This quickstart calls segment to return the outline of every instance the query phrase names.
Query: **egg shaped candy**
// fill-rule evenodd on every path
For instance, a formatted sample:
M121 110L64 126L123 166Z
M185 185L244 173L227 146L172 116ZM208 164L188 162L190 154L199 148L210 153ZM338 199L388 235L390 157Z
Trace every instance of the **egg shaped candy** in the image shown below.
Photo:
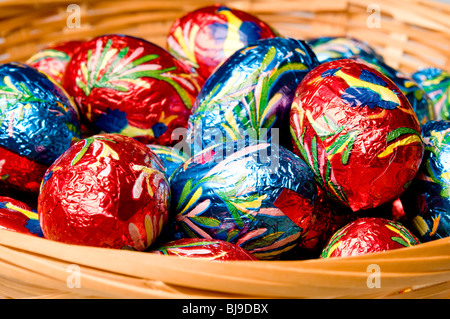
M234 141L213 146L192 157L176 170L171 179L172 200L171 219L168 229L175 229L172 239L186 237L224 240L240 246L259 259L273 259L294 247L297 243L303 231L307 229L313 217L314 202L316 195L316 185L311 171L299 157L289 151L274 144L238 141ZM178 230L182 235L177 235Z
M192 114L189 118L187 140L191 147L191 153L195 154L213 144L242 139L264 140L279 144L289 149L291 145L291 141L289 133L289 112L296 88L307 73L318 65L318 61L306 42L300 40L279 38L261 40L236 52L219 67L210 77L204 85L196 100Z
M146 146L157 155L162 162L165 172L167 178L169 179L175 170L182 164L189 159L188 155L180 150L174 147L154 144L147 144Z
M420 123L423 124L428 121L436 119L436 117L432 102L423 89L408 75L389 66L384 60L382 56L377 53L374 49L365 42L354 38L342 37L324 37L307 41L309 42L320 63L330 62L336 60L350 58L365 62L389 78L400 90L407 98L417 116Z
M431 121L422 126L422 130L425 146L425 150L422 164L418 173L408 189L402 196L401 199L405 213L413 228L418 234L419 238L423 241L427 241L434 240L450 236L450 121L442 121Z
M256 17L243 11L226 7L222 5L213 5L200 8L183 16L175 21L171 27L167 39L167 46L169 51L175 56L186 64L192 67L206 80L215 69L219 65L236 51L260 39L272 38L277 36L277 33L267 24Z
M18 200L8 197L4 196L0 196L0 229L4 229L25 234L32 235L38 237L44 237L38 220L38 215L37 211L30 206Z
M64 90L56 82L46 75L27 65L18 63L0 64L0 171L1 181L8 186L23 191L35 193L39 192L39 186L47 168L75 141L80 138L79 116L76 106Z
M306 41L310 44L320 63L328 62L339 59L358 57L366 61L374 62L375 61L384 61L383 57L379 54L367 42L351 37L319 37L321 38L309 39Z
M172 132L175 128L187 126L187 122L191 107L200 88L197 75L191 72L189 68L176 59L165 50L154 44L138 38L122 35L103 35L84 43L74 55L68 65L64 79L64 86L73 97L80 107L86 126L94 132L116 133L132 137L144 143L167 145L172 143Z
M321 254L321 258L342 257L355 256L414 246L420 243L416 236L400 223L381 218L372 217L370 218L360 218L348 224L336 232L330 239L327 245Z
M173 256L177 256L183 258L189 258L204 259L214 261L252 260L258 260L252 255L239 246L226 241L198 238L184 238L181 239L162 244L157 246L150 251L152 253Z
M343 59L322 64L307 75L299 86L291 110L291 130L295 152L301 156L310 166L320 187L331 197L355 211L376 207L400 196L412 180L417 172L423 155L423 145L420 125L411 105L397 87L386 77L366 64L348 59Z
M450 120L450 72L437 68L426 68L417 71L411 75L412 77L427 94L433 103L436 120Z
M111 248L145 250L156 240L167 220L170 197L170 189L159 158L143 144L129 137L113 134L100 134L82 140L76 143L54 162L47 171L42 184L38 200L39 220L45 237L52 240L73 244Z
M25 63L29 65L48 75L58 83L62 84L62 82L66 69L67 65L74 53L83 42L84 41L66 41L53 44L38 52L32 55Z

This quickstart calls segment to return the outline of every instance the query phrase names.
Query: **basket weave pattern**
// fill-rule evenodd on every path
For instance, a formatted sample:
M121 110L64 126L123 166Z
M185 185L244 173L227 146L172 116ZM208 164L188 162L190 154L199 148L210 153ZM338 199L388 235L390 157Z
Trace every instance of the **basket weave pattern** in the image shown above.
M420 67L433 66L450 69L450 6L436 1L403 0L399 1L337 0L310 1L306 0L281 0L276 2L268 0L232 0L221 2L229 6L243 10L255 15L270 24L284 36L299 38L310 38L324 36L352 36L369 42L386 60L393 67L410 73ZM178 0L166 1L143 0L123 1L110 0L106 1L71 1L70 4L77 4L80 9L80 27L69 28L67 22L72 12L68 6L68 2L63 0L46 0L38 2L26 0L2 2L0 16L1 25L0 62L15 61L24 61L37 51L50 43L65 40L89 38L107 33L118 32L143 38L164 47L168 31L175 19L194 9L215 3L215 1L200 0L182 1Z
M228 262L223 263L156 255L145 253L69 245L11 232L0 230L0 297L13 298L236 298L450 298L450 237L408 248L356 257L295 261ZM308 0L234 0L221 3L254 14L271 25L282 35L302 39L324 36L352 36L369 42L384 58L393 67L409 73L421 67L432 66L450 70L450 5L432 1L408 0L395 1L337 0L312 1ZM50 43L62 40L88 39L106 33L121 33L140 37L164 47L168 31L175 19L194 9L216 3L207 0L173 1L71 1L70 4L77 4L81 11L80 27L68 28L68 2L61 0L43 0L37 3L30 0L0 1L0 62L17 61L22 62ZM381 271L381 287L369 288L368 282L370 265L377 265ZM81 287L73 288L68 281L72 265L79 267Z

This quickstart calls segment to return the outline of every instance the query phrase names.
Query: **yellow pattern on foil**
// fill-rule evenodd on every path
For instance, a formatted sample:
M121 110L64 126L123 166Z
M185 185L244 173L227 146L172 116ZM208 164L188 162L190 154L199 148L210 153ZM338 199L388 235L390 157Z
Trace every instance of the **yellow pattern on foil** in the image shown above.
M202 194L202 189L200 186L195 192L188 203L185 207L179 214L180 215L181 215L189 208L199 199Z
M173 34L179 44L189 60L192 61L197 64L197 60L196 59L194 50L195 46L195 39L197 34L199 30L199 26L197 25L193 25L190 30L189 33L189 46L186 42L183 35L181 27L177 27L174 32Z
M24 209L14 205L12 203L8 203L4 205L6 208L14 210L19 212L23 214L29 218L34 220L38 220L38 214L34 212Z
M379 94L383 100L393 102L399 105L401 104L399 99L397 95L390 88L364 81L361 80L345 73L341 70L338 70L334 75L341 78L351 87L360 87L367 88Z
M396 233L410 245L408 246L412 246L413 245L409 239L398 229L389 225L386 225L387 228Z
M427 224L421 216L415 216L412 220L412 222L414 226L419 232L421 236L425 235L429 229L428 225Z
M394 151L394 149L398 147L399 146L403 146L411 144L416 142L421 143L421 139L419 136L415 135L411 135L409 136L389 145L384 151L379 154L378 155L379 158L388 156L389 155Z
M236 51L237 47L242 47L245 45L240 39L239 30L242 24L242 20L235 16L231 11L227 10L219 10L218 13L225 15L228 21L228 29L227 36L225 40L223 49L226 56L230 56Z

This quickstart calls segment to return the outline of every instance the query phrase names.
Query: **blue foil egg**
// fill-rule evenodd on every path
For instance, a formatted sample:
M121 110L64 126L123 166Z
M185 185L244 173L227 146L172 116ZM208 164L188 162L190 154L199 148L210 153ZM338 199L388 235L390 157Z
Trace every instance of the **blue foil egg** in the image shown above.
M62 88L51 78L32 67L18 63L0 64L0 146L44 165L50 165L70 146L71 142L80 138L79 116L75 104Z
M165 175L169 180L171 176L176 169L187 160L190 159L188 155L174 147L162 145L154 144L146 144L147 147L157 155L162 162L163 166L165 170Z
M417 175L406 192L402 195L401 200L407 217L413 227L417 232L421 240L426 241L434 240L450 236L450 121L429 121L422 126L422 132L425 145L425 150L423 160L421 166Z
M421 69L411 75L412 77L427 94L432 101L437 120L450 120L450 72L437 68L430 67L430 68Z
M166 230L166 236L171 240L189 237L196 238L219 239L239 245L259 259L274 259L296 246L301 240L313 223L315 212L314 208L317 195L317 187L311 170L299 157L286 149L275 144L240 140L217 144L190 158L173 173L171 180L172 206L171 211L171 220Z
M323 63L338 59L352 58L357 56L366 61L384 61L383 57L379 54L366 42L350 37L320 37L318 38L310 39L306 42L310 44L320 63Z
M309 46L305 41L278 37L257 41L236 52L221 64L208 79L197 97L188 122L188 142L191 146L191 154L195 154L213 144L222 142L249 138L247 139L272 141L289 148L291 144L289 129L289 113L296 88L307 73L313 68L319 64L317 59Z

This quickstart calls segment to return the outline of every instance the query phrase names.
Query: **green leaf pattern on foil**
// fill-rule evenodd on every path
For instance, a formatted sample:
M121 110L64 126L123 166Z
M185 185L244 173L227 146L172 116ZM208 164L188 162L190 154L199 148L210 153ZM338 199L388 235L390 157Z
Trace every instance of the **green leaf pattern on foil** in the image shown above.
M146 87L147 83L140 78L151 78L164 81L170 84L176 91L186 106L190 109L192 105L190 98L183 88L174 78L179 77L181 81L184 81L182 74L175 74L170 72L176 70L175 66L163 69L157 64L148 63L160 57L155 54L145 55L137 58L143 49L138 48L127 58L124 57L129 53L129 47L125 47L119 50L111 47L113 42L110 38L102 48L98 43L95 53L90 49L87 54L87 62L81 64L82 78L76 78L76 85L88 96L94 88L108 88L123 92L129 91L129 83ZM95 58L98 54L99 58ZM109 66L106 70L107 64Z
M285 249L290 245L294 245L295 239L299 237L301 233L295 233L293 227L290 228L294 234L288 233L284 228L276 230L262 228L248 234L246 229L260 222L269 213L264 211L266 209L272 213L278 209L266 201L268 197L258 186L250 187L246 175L223 177L222 170L229 171L233 169L229 167L242 166L252 156L247 153L243 154L232 159L228 157L211 167L197 178L188 178L181 190L179 197L175 203L177 214L175 218L179 223L186 234L191 237L197 237L210 238L209 231L215 234L213 238L221 238L230 242L245 241L240 246L249 251L259 258L268 259L280 253L276 250ZM279 248L270 248L272 242L279 242ZM186 162L183 169L187 169L191 163ZM223 207L222 212L217 205ZM209 211L214 210L214 215Z
M220 124L228 136L224 137L223 140L230 139L235 140L240 138L242 134L244 129L251 139L261 140L267 132L273 125L276 120L276 115L273 111L276 107L283 97L281 93L277 93L272 96L269 96L271 89L279 78L285 73L295 70L306 70L307 66L304 63L292 62L281 66L279 61L274 67L273 62L276 58L277 51L275 47L270 47L264 57L260 65L250 74L243 72L237 72L233 73L232 78L224 83L218 83L202 101L196 109L196 113L200 113L213 109L222 109L223 104L229 106L225 111L223 123ZM239 88L236 88L236 83L240 83Z

